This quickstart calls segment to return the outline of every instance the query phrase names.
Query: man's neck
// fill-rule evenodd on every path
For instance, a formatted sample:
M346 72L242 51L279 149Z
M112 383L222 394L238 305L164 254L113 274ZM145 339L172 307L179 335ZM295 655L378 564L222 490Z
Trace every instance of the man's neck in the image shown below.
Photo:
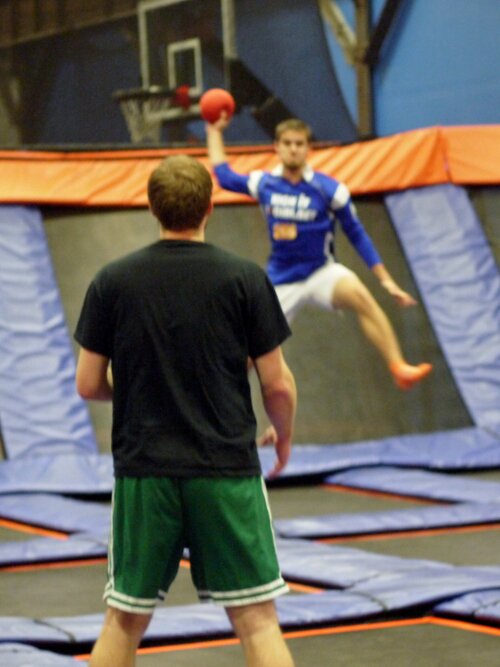
M291 169L283 165L283 172L282 174L283 178L295 185L303 180L303 168Z
M205 237L204 228L202 229L178 231L166 230L160 227L160 239L163 240L192 241L190 242L205 242Z

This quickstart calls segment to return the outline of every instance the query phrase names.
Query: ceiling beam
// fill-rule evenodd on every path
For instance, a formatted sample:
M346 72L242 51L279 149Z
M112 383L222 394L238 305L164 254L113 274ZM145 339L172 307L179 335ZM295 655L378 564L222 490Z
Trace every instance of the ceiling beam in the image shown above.
M356 58L356 36L348 22L345 18L342 11L335 0L318 0L318 4L322 18L330 25L337 40L343 51L344 57L348 64L354 65Z
M360 137L365 138L370 138L373 134L373 100L372 77L372 70L370 65L364 61L364 56L370 40L371 14L371 0L354 0L356 13L355 17L356 25L356 35L357 55L355 64L357 88L358 126Z
M364 62L373 66L378 62L380 52L387 35L392 25L401 4L401 0L387 0L377 23L372 33L369 45L364 55Z
M355 13L355 31L351 28L342 11L337 0L317 0L320 13L324 21L330 26L335 37L343 52L345 60L354 68L356 75L357 107L357 125L359 135L364 138L373 136L373 128L374 122L372 78L373 70L379 59L381 50L403 0L386 0L376 25L372 31L371 22L372 0L352 0Z
M90 4L83 2L76 4L67 0L35 0L20 2L16 0L0 0L0 49L6 49L38 40L59 35L81 29L100 25L125 18L136 16L139 0L107 0Z

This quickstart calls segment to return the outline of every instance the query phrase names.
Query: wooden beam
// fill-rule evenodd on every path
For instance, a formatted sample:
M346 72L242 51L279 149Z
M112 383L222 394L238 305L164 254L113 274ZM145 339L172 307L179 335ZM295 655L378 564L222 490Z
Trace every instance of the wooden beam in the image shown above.
M371 66L365 62L363 57L370 41L371 17L371 0L354 0L356 11L356 27L357 55L355 67L357 78L358 122L358 130L361 138L368 138L373 136L373 104L372 75Z
M25 10L22 16L16 7L17 0L0 0L0 9L2 17L8 16L8 25L2 25L0 32L0 49L11 48L15 46L77 30L104 24L122 19L136 16L138 0L107 0L92 5L92 10L86 9L80 12L74 9L72 4L70 12L68 0L57 0L54 12L54 3L48 3L44 0L33 0L25 6Z
M318 0L318 4L321 15L324 21L328 23L332 29L337 40L343 51L344 57L348 64L354 65L356 57L356 37L347 20L346 20L342 11L335 0Z

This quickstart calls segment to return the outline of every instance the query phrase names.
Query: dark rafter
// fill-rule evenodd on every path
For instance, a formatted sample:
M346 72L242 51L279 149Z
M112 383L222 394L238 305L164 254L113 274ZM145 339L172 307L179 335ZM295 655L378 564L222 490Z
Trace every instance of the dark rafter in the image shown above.
M363 61L372 66L376 64L383 44L387 34L393 22L402 0L386 0L385 4L376 26L372 33L369 45L364 54Z
M95 2L90 5L84 2L79 4L65 0L32 0L21 5L17 0L0 0L0 50L80 29L99 25L112 21L135 16L137 11L138 0L104 0L100 2Z

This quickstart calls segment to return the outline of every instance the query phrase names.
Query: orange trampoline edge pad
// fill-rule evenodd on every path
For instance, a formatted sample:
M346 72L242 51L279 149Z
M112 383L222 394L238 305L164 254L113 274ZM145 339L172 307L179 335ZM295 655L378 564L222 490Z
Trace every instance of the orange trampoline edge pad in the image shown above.
M353 195L364 195L446 183L466 185L500 185L500 125L425 128L353 144L312 149L308 160L312 167L346 183ZM109 151L81 153L47 152L21 150L0 151L0 203L89 207L147 207L147 183L150 173L166 155L189 152L211 169L205 151L143 149L123 151ZM270 170L276 165L276 157L272 147L254 153L250 147L239 151L228 149L228 158L234 170L243 173L256 169ZM252 201L247 196L222 190L214 179L213 204L243 204Z

